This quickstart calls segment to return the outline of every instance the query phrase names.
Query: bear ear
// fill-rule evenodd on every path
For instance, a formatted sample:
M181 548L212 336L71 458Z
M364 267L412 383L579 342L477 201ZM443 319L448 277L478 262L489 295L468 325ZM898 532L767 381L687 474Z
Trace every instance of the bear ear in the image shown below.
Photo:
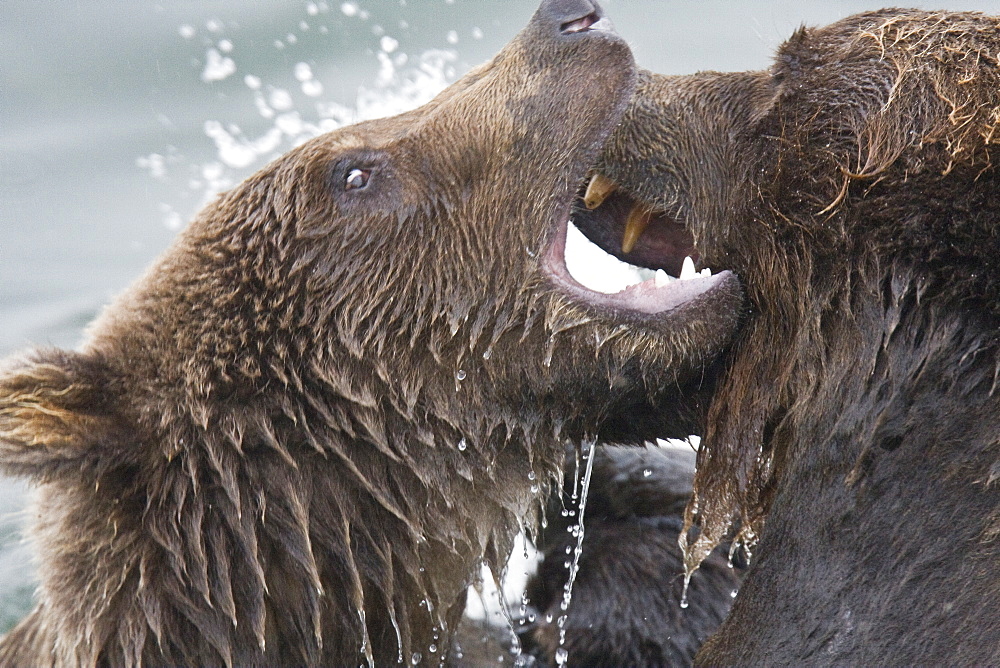
M100 446L113 442L122 431L112 409L114 404L109 395L107 370L104 365L82 354L58 350L50 350L10 362L0 368L0 468L8 474L47 477L69 468L79 470L85 463L98 457Z

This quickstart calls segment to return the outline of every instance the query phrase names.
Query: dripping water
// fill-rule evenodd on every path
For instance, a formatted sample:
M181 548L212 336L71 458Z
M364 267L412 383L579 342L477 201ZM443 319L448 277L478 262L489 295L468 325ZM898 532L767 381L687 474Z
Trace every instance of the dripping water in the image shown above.
M571 498L574 502L578 499L579 489L580 453L578 449L574 449L574 474L573 489Z
M552 360L554 355L554 351L556 343L556 338L555 333L549 337L547 344L546 351L545 355L543 359L543 365L547 368L551 367Z
M366 614L364 609L358 610L362 628L362 640L361 653L364 654L367 665L371 668L375 667L369 634L366 621Z
M390 620L396 634L398 652L397 663L400 664L404 663L403 647L401 632L396 615L394 605L390 607Z
M585 510L595 456L595 440L582 443L584 450L583 456L586 462L583 478L579 491L578 517L575 529L575 535L577 541L570 567L569 577L564 588L563 599L561 605L562 613L559 617L557 623L559 630L559 647L555 656L558 667L565 666L568 659L568 653L565 648L565 627L568 615L567 611L572 599L572 591L578 571L584 537L584 522ZM577 489L576 482L579 478L579 458L576 459L577 464L574 476L574 498L576 498Z
M510 653L515 659L521 657L522 653L522 648L519 636L517 635L515 623L508 605L506 603L501 583L505 581L507 576L507 566L505 565L501 571L499 579L490 571L496 585L496 594L503 619L507 626L511 636L511 642Z

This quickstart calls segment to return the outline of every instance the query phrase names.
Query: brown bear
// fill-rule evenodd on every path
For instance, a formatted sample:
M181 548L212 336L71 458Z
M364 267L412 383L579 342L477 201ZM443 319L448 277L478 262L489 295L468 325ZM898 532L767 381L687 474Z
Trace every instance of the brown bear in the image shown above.
M584 533L582 543L577 538L580 501L580 456L570 453L563 493L551 499L546 512L547 522L536 537L536 546L545 556L527 585L526 626L520 633L524 648L546 665L586 666L690 666L700 646L725 618L739 585L742 568L728 564L729 556L722 545L704 562L692 580L684 600L683 563L678 539L683 526L683 511L691 495L696 452L652 446L599 446L594 448L594 462L584 512ZM565 592L575 550L581 550L570 596Z
M737 272L748 296L749 312L712 399L699 457L694 498L687 511L686 557L689 574L738 519L738 537L754 554L730 616L697 656L703 665L1000 665L1000 391L1000 227L1000 170L991 160L1000 138L1000 19L976 14L892 9L856 15L824 28L799 30L781 48L770 71L666 77L642 72L634 100L598 163L603 194L575 217L590 238L636 264L665 268L680 261L672 249L692 244L702 265Z
M668 284L654 279L613 296L594 294L568 277L563 256L568 213L581 183L627 104L636 76L629 50L590 0L545 0L526 29L496 57L414 112L341 129L296 148L209 205L142 278L100 315L81 351L41 350L7 361L0 372L0 468L40 485L32 536L39 556L38 606L0 643L0 665L41 666L435 664L445 662L468 585L484 560L494 566L506 558L515 532L540 502L539 487L559 474L565 442L604 437L627 442L688 432L701 409L675 403L701 386L703 369L726 345L741 314L742 294L731 272Z

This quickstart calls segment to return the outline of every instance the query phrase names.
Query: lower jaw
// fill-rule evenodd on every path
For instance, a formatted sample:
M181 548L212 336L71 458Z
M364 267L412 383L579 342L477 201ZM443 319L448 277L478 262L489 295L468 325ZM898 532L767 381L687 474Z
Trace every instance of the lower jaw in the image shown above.
M683 279L668 277L661 269L652 277L611 293L592 289L572 275L567 264L567 241L571 221L560 225L555 231L547 251L542 259L544 271L559 290L565 293L572 299L600 309L633 314L640 317L653 317L668 313L687 304L708 292L730 277L729 271L713 274L708 270L693 273L693 266Z

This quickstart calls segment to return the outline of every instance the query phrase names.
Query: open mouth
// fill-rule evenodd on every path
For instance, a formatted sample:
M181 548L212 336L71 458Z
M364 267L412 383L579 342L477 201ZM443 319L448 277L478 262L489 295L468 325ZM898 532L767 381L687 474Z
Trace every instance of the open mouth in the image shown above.
M622 191L603 175L594 172L581 188L567 221L556 230L544 263L545 269L556 284L576 298L597 305L646 314L664 313L685 305L723 283L736 279L729 271L713 273L710 267L698 267L700 256L690 232L684 225L664 212L656 211Z

